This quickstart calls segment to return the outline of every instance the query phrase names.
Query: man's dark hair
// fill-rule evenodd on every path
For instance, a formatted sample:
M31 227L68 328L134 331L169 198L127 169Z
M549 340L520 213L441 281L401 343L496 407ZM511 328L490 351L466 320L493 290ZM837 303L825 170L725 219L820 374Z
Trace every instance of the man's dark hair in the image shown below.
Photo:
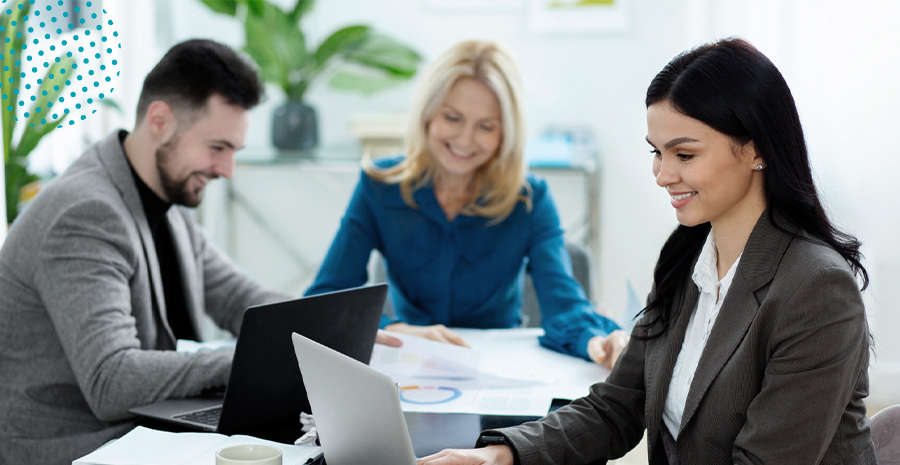
M205 108L208 100L213 94L220 94L228 103L250 109L258 104L263 94L263 85L255 69L232 49L224 45L208 40L195 39L180 43L171 48L147 76L144 81L137 109L137 124L143 120L152 101L164 101L180 113L189 113L179 115L179 119L192 116Z

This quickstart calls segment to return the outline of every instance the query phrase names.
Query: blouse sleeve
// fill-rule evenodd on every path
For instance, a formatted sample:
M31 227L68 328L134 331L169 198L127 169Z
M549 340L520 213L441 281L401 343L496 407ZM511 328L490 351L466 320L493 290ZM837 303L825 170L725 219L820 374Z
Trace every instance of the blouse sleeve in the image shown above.
M614 321L595 312L578 282L573 277L571 260L566 249L556 207L544 182L538 181L534 183L533 208L530 214L531 236L527 252L529 260L527 270L531 275L542 313L542 325L546 334L539 339L541 344L550 349L588 359L587 346L590 339L596 336L605 336L620 328Z
M369 185L372 181L363 173L356 187L336 235L312 285L306 290L305 295L313 295L360 286L366 283L368 279L367 267L371 251L377 247L380 240L374 214L369 203L372 199L373 194Z

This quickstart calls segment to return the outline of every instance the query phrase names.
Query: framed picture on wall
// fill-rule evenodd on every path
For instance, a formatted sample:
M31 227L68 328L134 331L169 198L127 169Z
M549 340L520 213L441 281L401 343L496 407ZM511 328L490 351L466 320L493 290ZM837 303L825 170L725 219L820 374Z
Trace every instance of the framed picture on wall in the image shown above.
M524 4L524 0L427 0L428 5L433 8L443 10L469 10L473 9L484 10L509 10L521 8Z
M544 33L576 33L580 34L599 33L620 33L627 32L630 28L631 4L633 0L530 0L529 25L532 31Z

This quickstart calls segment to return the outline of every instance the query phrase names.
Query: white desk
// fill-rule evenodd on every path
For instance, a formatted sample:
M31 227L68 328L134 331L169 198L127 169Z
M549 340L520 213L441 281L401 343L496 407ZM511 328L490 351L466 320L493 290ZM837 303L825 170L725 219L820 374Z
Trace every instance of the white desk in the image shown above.
M495 410L481 408L477 410L455 408L453 404L414 405L402 402L407 423L417 455L422 456L434 453L446 448L460 448L471 447L481 430L515 425L545 415L553 398L573 399L585 395L592 384L604 380L610 371L603 367L578 358L554 352L539 346L537 339L543 332L539 327L494 330L456 329L473 347L482 352L481 363L482 371L499 376L540 379L544 384L518 388L482 389L472 393L462 386L463 395L471 394L493 402ZM116 447L99 450L83 463L115 464L120 463L144 464L157 463L212 463L212 452L232 443L251 443L257 440L236 436L229 440L223 436L209 433L172 434L137 430L137 442L121 443ZM533 404L528 411L509 409L510 402L515 403L517 397L526 398ZM305 456L314 450L287 446L294 455ZM477 402L456 404L484 407ZM154 446L161 443L168 444L163 448ZM178 460L172 455L179 449ZM536 398L545 403L539 406ZM123 454L130 460L122 461Z

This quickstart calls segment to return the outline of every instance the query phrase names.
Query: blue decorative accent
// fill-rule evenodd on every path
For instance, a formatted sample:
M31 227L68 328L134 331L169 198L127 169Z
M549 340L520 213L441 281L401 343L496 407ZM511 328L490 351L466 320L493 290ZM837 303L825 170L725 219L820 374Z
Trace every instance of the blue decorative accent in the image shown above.
M12 47L5 50L11 57L15 55L21 43L22 54L31 45L38 51L15 63L19 75L7 78L12 90L2 94L2 100L8 101L7 111L15 111L15 101L22 108L28 101L33 102L27 112L22 113L30 127L51 124L57 127L63 127L60 115L64 119L69 116L69 127L79 120L85 120L90 109L90 115L97 112L96 102L114 91L114 87L104 88L100 84L112 84L112 70L102 62L108 59L113 66L118 65L118 60L112 56L114 49L122 49L121 43L117 43L116 47L100 45L109 42L109 37L103 36L98 40L87 40L94 28L99 31L114 24L113 19L102 17L109 14L94 0L69 10L64 0L58 0L51 4L43 4L44 8L33 10L33 15L50 14L50 20L42 19L36 27L25 25L29 18L26 14L16 21L10 21L10 26L23 28L16 32L16 42L9 36L4 41ZM68 71L75 71L79 65L87 67L87 74L93 78L92 85L84 85L79 89L66 89L74 80L64 78ZM70 41L79 41L82 33L72 34L80 27L89 45L78 46L76 50L67 50ZM34 81L40 86L46 80L49 86L45 89L33 87ZM61 111L49 114L55 103ZM12 4L16 0L0 0L0 4ZM17 2L16 9L25 10L25 4ZM14 10L10 7L4 10L11 16ZM23 67L21 61L26 61L33 66ZM112 37L119 37L118 31L111 31ZM46 117L37 119L39 113L47 113ZM44 59L35 63L34 55ZM15 71L6 65L4 72ZM77 75L77 81L85 80L82 75ZM28 4L35 5L37 0L29 0ZM0 25L0 32L6 31L6 27ZM16 86L16 79L23 81ZM71 12L79 13L74 18ZM0 61L5 58L0 52ZM49 28L42 31L38 28ZM121 75L117 70L116 77Z

